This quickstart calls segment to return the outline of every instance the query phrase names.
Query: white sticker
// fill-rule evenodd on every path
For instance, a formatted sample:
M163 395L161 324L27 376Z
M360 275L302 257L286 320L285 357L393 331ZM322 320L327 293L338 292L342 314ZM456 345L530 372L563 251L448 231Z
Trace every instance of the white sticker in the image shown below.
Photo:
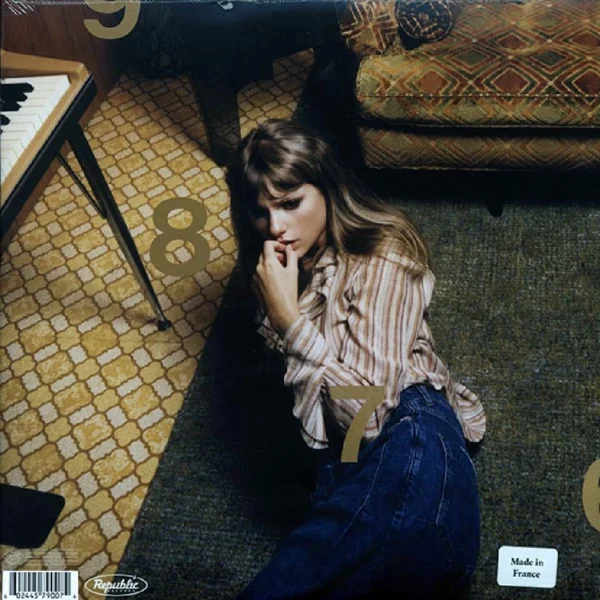
M548 548L521 547L511 546L502 546L499 550L497 583L502 586L554 588L556 584L558 560L558 553L556 549Z

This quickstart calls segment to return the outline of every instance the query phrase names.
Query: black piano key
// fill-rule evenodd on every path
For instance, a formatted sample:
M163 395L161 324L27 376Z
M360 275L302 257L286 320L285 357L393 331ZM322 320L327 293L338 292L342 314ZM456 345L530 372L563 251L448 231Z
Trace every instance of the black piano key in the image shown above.
M0 114L0 125L4 126L9 124L10 122L10 120L4 114Z
M14 84L8 83L2 85L1 93L2 95L1 103L2 101L2 112L17 112L20 108L19 102L24 102L27 98L27 93L33 92L34 88L31 84L25 83L18 83Z
M18 111L21 107L20 106L17 102L11 101L4 101L2 102L2 106L1 108L2 112L14 112Z
M8 94L13 96L18 101L23 101L27 99L27 94L33 91L34 89L32 85L28 83L10 83L8 84L4 84L3 89L5 89Z
M33 92L34 88L31 84L27 83L2 83L2 92L8 96L21 97L16 99L25 99L27 93Z

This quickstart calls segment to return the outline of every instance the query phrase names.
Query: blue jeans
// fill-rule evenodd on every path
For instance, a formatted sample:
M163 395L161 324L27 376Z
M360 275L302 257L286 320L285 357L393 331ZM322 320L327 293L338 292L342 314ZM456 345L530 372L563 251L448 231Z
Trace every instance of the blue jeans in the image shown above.
M479 553L480 521L476 471L466 449L462 429L444 394L425 384L410 386L401 393L399 405L390 416L378 437L361 446L357 463L340 463L341 452L329 448L321 452L316 488L311 497L311 508L306 521L281 542L268 563L241 593L236 600L283 600L300 598L314 600L365 600L381 596L408 599L439 599L460 598L467 588Z

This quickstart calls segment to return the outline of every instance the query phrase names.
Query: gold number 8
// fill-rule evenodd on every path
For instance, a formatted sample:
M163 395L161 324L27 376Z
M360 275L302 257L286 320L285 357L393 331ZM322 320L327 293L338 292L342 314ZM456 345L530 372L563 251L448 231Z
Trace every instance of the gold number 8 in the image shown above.
M150 247L150 259L154 266L165 274L177 276L187 276L192 275L203 269L208 262L210 254L210 248L207 240L198 233L207 222L207 214L205 208L197 202L189 198L173 198L162 202L158 205L153 214L153 219L155 227L163 232L154 239ZM183 264L175 264L169 261L166 256L166 245L173 240L182 240L191 242L194 247L194 256ZM168 221L168 214L175 209L184 209L192 212L193 220L190 226L184 229L178 229L171 226Z
M383 386L330 386L330 394L332 398L341 399L347 399L364 398L366 401L354 418L346 434L342 450L341 462L357 462L358 458L359 448L361 439L369 419L379 405L383 402L385 393Z
M584 480L582 493L583 499L583 504L585 515L592 526L600 532L600 460L596 460L589 468L586 473Z
M116 27L106 27L100 23L97 19L84 19L83 21L85 26L91 34L98 38L112 40L122 38L131 32L134 28L138 20L141 6L141 0L134 2L130 2L126 0L121 0L94 2L91 0L85 0L88 7L98 13L105 14L112 14L124 9L123 19Z

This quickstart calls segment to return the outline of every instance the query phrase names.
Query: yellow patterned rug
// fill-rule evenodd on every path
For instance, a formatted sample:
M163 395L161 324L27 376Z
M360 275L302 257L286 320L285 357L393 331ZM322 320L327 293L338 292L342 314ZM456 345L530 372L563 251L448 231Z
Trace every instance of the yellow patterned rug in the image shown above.
M7 249L0 270L0 369L2 428L0 435L0 482L60 494L67 503L43 547L28 551L0 545L3 570L78 570L80 583L95 575L115 573L191 380L237 256L229 215L229 199L223 171L205 153L207 136L187 77L151 81L125 73L84 131L135 241L160 302L173 327L163 333L157 330L151 310L105 221L98 215L62 166ZM158 203L178 196L201 202L209 217L203 231L211 250L209 265L195 276L177 278L158 271L149 261L149 248L157 233L152 217ZM311 49L275 62L275 79L247 85L238 93L242 136L266 118L291 118L314 57ZM171 262L184 262L194 251L187 242L170 242L167 255ZM169 222L184 228L192 221L189 211L179 211ZM66 157L79 176L83 177L72 152ZM81 589L81 597L92 597Z

